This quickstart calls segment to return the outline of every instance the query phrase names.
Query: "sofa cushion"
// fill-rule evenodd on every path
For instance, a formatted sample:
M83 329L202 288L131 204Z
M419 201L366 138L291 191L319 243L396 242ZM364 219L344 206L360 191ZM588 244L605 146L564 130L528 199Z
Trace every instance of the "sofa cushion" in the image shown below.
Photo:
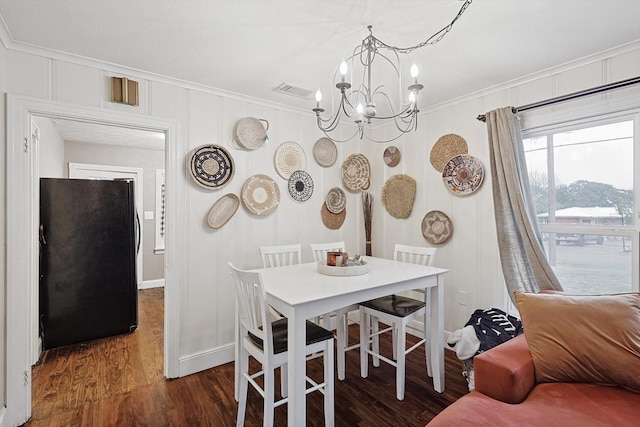
M537 384L523 403L515 405L498 401L476 391L462 397L437 415L432 421L428 423L428 427L514 427L556 427L579 426L599 427L622 426L640 426L640 394L617 387L608 387L591 384L553 383Z
M515 298L522 320L525 336L531 352L535 368L536 382L567 382L590 383L606 385L617 385L640 393L640 293L593 296L581 296L542 294L535 294L516 292Z

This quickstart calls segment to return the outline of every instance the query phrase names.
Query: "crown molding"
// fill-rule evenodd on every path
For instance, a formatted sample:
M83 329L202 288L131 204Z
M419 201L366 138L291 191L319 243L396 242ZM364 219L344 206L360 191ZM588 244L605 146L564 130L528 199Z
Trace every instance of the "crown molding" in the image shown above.
M13 38L4 20L0 14L0 40L7 49L19 52L71 63L101 70L114 74L178 86L185 89L194 90L254 104L266 107L316 117L311 111L241 94L160 74L79 55L17 41Z
M631 42L596 53L533 73L502 83L443 102L424 109L418 114L427 114L474 100L502 91L507 90L535 81L546 78L587 65L605 60L615 56L627 53L636 50L640 50L640 38Z
M6 47L4 48L10 49L11 47L10 46L15 43L13 37L9 31L5 21L1 14L0 16L0 42Z

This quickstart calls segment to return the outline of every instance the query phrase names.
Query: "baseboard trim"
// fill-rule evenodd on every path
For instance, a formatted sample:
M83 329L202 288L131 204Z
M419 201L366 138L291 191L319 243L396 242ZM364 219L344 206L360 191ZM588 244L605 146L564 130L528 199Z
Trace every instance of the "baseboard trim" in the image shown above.
M220 365L233 362L235 357L234 346L233 342L223 346L181 357L179 361L179 377L182 377L213 368ZM417 321L415 325L410 325L407 332L413 335L421 337L421 324ZM444 335L445 349L452 350L446 344L448 336L452 333L444 330Z
M164 287L165 285L165 279L157 279L153 280L150 280L144 281L140 284L139 289L147 289L151 288Z
M219 347L182 357L179 360L179 377L181 377L212 368L226 363L233 362L235 357L234 346L233 342L229 344Z

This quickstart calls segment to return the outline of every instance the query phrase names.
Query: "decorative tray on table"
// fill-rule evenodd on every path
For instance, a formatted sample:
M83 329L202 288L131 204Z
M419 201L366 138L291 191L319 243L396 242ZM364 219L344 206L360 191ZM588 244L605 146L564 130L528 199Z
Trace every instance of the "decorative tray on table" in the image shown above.
M333 266L327 265L326 260L318 261L318 272L325 275L334 276L355 276L367 274L369 271L369 267L365 261L361 261L361 264L357 265L349 265Z

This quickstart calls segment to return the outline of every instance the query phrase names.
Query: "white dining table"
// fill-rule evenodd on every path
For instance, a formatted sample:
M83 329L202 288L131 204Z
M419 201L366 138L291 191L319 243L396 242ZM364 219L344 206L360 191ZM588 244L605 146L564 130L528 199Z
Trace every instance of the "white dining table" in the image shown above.
M449 270L374 257L364 257L369 270L366 274L354 276L332 276L319 273L317 262L270 268L263 268L252 270L260 273L267 295L268 303L288 319L288 426L306 426L306 389L305 320L360 302L408 290L423 289L430 294L431 343L430 347L434 390L440 393L445 390L444 363L444 275ZM236 350L236 362L239 354Z

